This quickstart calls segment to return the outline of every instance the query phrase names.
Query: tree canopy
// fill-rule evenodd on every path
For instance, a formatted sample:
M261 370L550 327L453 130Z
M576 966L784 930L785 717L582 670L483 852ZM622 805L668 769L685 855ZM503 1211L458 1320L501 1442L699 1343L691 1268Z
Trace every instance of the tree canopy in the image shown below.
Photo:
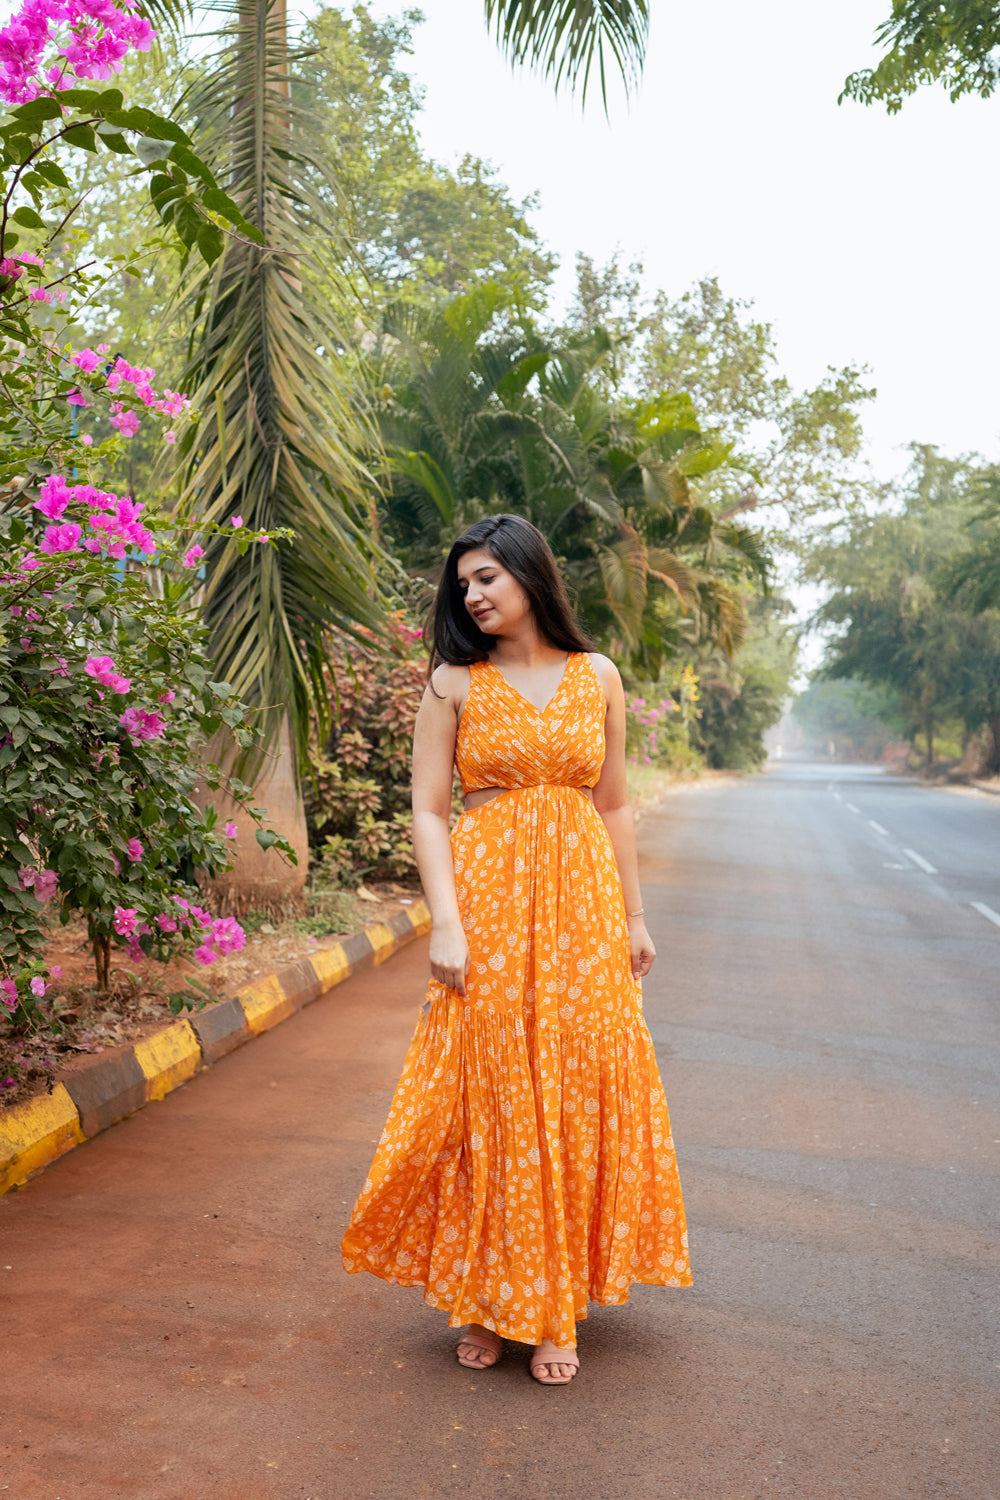
M952 102L967 94L991 97L1000 78L1000 5L994 0L893 0L891 16L877 29L876 40L888 49L875 67L855 72L846 80L842 97L866 104L882 102L890 113L899 111L905 98L924 85L939 82L947 89Z

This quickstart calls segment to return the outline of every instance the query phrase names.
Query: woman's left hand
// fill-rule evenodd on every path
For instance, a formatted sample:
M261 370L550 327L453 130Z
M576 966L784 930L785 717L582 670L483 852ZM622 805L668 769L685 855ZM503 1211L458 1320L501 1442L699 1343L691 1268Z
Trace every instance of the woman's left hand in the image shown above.
M649 973L656 955L655 947L641 918L637 918L629 922L629 934L631 965L633 976L637 979L642 979Z

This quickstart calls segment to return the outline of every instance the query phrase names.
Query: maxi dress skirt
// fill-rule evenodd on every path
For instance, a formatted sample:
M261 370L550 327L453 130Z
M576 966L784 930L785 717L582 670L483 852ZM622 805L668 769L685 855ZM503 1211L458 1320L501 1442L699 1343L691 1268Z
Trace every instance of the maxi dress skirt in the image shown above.
M343 1263L349 1272L366 1270L391 1283L422 1287L427 1303L448 1313L453 1327L476 1322L512 1340L572 1347L589 1303L624 1304L633 1282L682 1287L691 1282L682 1197L665 1099L631 963L622 891L609 835L584 788L596 784L604 756L605 695L587 653L570 654L561 685L544 711L536 710L490 662L474 663L455 753L464 791L497 786L509 789L459 818L451 837L459 909L472 956L465 997L432 980L378 1149L342 1243Z

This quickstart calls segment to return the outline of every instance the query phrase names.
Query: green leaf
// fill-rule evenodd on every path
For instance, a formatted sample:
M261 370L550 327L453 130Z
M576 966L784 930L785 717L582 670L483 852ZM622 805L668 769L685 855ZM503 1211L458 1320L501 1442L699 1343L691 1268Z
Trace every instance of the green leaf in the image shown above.
M173 221L177 232L183 243L190 247L197 239L201 226L205 222L191 203L185 199L178 204L174 212Z
M172 121L168 120L141 106L134 106L128 109L109 109L104 112L108 121L124 128L135 130L148 137L183 144L188 142L189 138L182 128Z
M72 127L64 132L63 139L69 144L96 153L97 147L95 133L90 125L80 124Z
M35 162L35 170L43 177L53 185L62 188L69 188L70 184L69 180L63 171L55 162L47 160L40 160Z
M145 166L151 166L154 162L166 161L175 147L173 143L167 140L148 136L141 136L134 144L133 149L134 153Z
M210 187L215 185L211 171L199 157L188 147L182 144L175 144L170 155L171 161L176 163L193 176L198 178Z
M120 154L132 154L132 148L119 128L103 122L95 128L97 137L106 148Z
M217 226L206 220L199 229L197 235L197 243L199 251L206 264L211 265L223 253L225 242L223 233Z
M34 228L45 228L45 222L35 210L26 206L21 206L12 214L13 221L25 227Z
M21 121L30 122L61 118L63 113L61 103L50 97L42 96L20 106L12 112L15 118ZM62 94L62 99L66 100L66 94Z
M96 107L101 96L100 91L74 88L60 92L60 103L67 104L82 110L91 110Z
M261 848L265 850L270 849L277 841L277 834L271 830L258 829L255 834L256 840Z

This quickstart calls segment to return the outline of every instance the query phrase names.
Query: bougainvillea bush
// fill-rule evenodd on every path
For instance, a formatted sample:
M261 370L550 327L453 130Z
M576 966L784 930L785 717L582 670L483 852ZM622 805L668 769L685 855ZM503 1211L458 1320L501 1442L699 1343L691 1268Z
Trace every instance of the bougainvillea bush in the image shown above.
M333 639L328 646L332 696L336 705L333 729L325 746L315 747L305 796L311 843L317 853L314 885L345 886L366 878L415 878L410 801L410 760L414 723L426 680L426 655L421 646L422 631L402 613L395 621L396 650L388 652L380 644L365 648L357 640Z
M0 121L0 550L0 1002L20 1025L38 1024L49 978L43 961L47 922L79 912L86 918L99 985L107 985L111 945L163 957L180 948L205 964L243 944L237 923L215 918L199 904L197 878L230 866L236 827L219 820L198 789L219 784L219 772L203 764L202 745L226 723L240 746L254 735L246 709L212 673L195 604L201 544L100 483L109 463L143 422L153 422L167 443L186 404L183 394L155 389L155 372L68 336L94 278L110 269L66 262L59 251L60 233L73 212L58 154L69 149L131 153L149 175L152 201L183 254L195 247L210 262L222 247L224 230L257 237L193 152L180 127L139 107L125 108L120 91L76 87L78 80L108 80L130 47L148 47L151 29L127 0L28 0L0 31L0 101L12 106ZM236 515L227 523L228 545L241 549L275 539L245 531ZM255 814L258 841L289 849ZM93 442L96 417L111 438ZM249 789L231 781L227 788L243 799Z
M239 745L249 744L253 733L244 705L232 702L229 685L214 681L204 646L205 632L192 605L194 549L128 499L54 474L42 483L29 511L0 515L5 560L0 578L0 901L5 914L0 939L0 998L26 1016L46 985L37 963L45 942L45 917L84 913L94 951L98 983L106 986L111 945L118 942L134 958L146 953L164 957L183 944L204 964L242 944L242 931L231 919L215 919L197 903L197 877L231 866L235 824L220 827L213 806L199 807L195 788L219 786L219 772L201 761L198 749L226 723ZM265 848L278 841L272 831L257 829ZM238 783L229 783L239 797L250 793Z

